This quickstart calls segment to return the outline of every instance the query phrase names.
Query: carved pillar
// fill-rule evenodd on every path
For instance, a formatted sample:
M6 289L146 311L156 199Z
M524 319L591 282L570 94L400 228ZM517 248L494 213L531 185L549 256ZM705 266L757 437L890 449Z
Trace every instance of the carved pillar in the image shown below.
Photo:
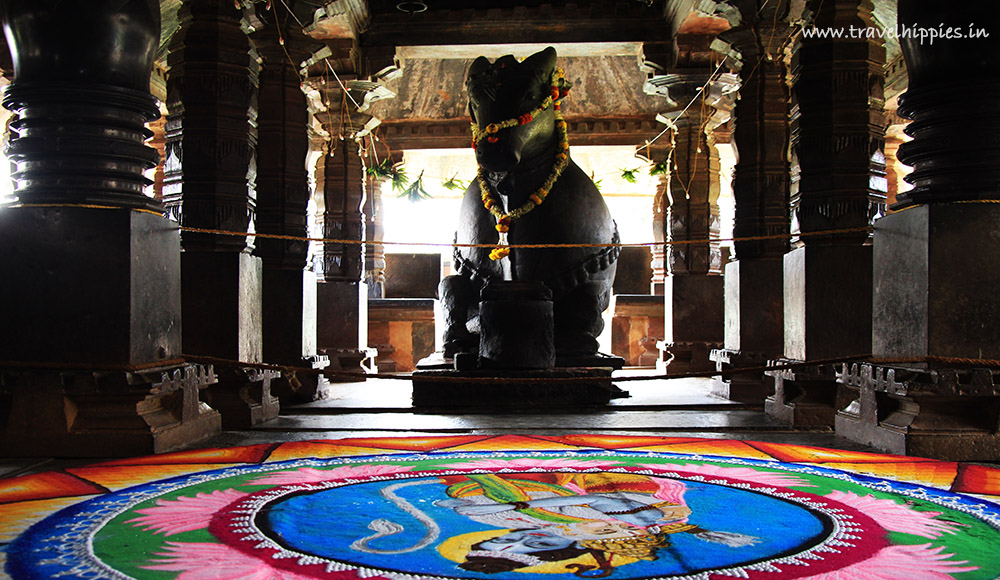
M785 21L789 8L787 0L772 2L749 0L739 4L742 25L721 35L741 54L739 99L736 104L734 138L738 154L733 183L735 206L734 238L788 234L789 164L788 90L783 46L792 29ZM711 353L719 369L764 366L768 360L780 357L783 351L783 257L788 248L788 239L777 239L735 242L736 260L725 266L725 319L724 348ZM717 395L739 401L761 403L773 390L773 382L761 373L739 375L718 379L713 390Z
M665 257L668 267L664 285L665 319L663 353L659 366L679 373L714 369L708 357L710 349L720 347L723 339L723 280L721 274L721 253L718 241L720 228L718 198L720 192L719 159L712 134L713 130L728 118L732 91L736 88L735 75L726 73L708 83L707 91L697 91L710 80L705 73L668 74L657 83L660 93L682 106L698 95L698 101L683 115L678 111L664 115L672 120L674 128L667 199L670 205L664 213L665 236L670 242L697 240L699 242L667 245Z
M12 128L17 134L7 152L15 170L13 177L18 202L0 212L0 268L5 274L0 300L5 306L0 342L3 359L17 363L0 370L0 453L7 456L87 456L130 455L164 451L191 444L220 431L220 415L200 401L199 390L215 381L211 367L177 364L181 349L179 240L175 224L160 215L163 206L143 193L149 182L142 173L157 164L157 152L142 143L149 135L143 124L158 117L155 99L149 94L150 72L160 33L158 5L142 0L50 4L13 0L2 5L4 31L14 57L14 82L6 90L3 104L19 116Z
M365 271L365 281L368 287L368 297L378 299L385 297L385 270L386 264L384 250L384 246L380 243L383 238L382 211L382 186L391 187L386 182L372 175L368 175L366 189L370 194L365 203L365 212L366 221L365 232L366 236ZM394 151L387 154L391 164L398 164L403 162L403 151ZM369 164L375 163L374 157L369 156L367 160Z
M1000 149L1000 104L992 96L1000 87L1000 70L995 59L972 56L998 54L1000 37L994 32L1000 24L990 2L931 3L900 0L899 23L911 29L960 29L966 38L938 39L933 43L912 38L901 40L909 77L908 91L900 98L899 114L913 120L906 130L914 139L899 146L899 158L915 169L907 179L915 188L897 195L896 211L876 222L874 245L875 283L873 351L876 358L924 358L925 362L866 365L846 371L843 381L859 388L858 400L837 415L837 434L889 451L955 460L994 460L1000 453L1000 410L1000 373L992 363L976 364L975 359L1000 360L1000 295L995 291L1000 283L1000 272L992 265L1000 254L1000 169L996 162ZM961 99L961 114L956 114L956 97L975 94L982 98ZM976 14L975 24L970 26L969 14Z
M803 38L792 59L795 100L792 107L792 149L799 169L790 200L795 249L784 256L784 358L799 361L869 354L871 347L872 260L869 227L884 211L885 186L883 93L885 49L877 34L872 38ZM832 424L838 396L832 365L776 374L776 394L765 403L768 413L790 424ZM813 2L816 28L837 30L875 27L871 0L826 0ZM844 233L825 233L839 230L852 230Z
M318 288L318 346L334 363L334 367L342 371L362 373L361 363L367 356L367 312L368 288L363 280L365 261L365 245L325 243L322 249L320 280ZM367 180L357 144L353 141L346 139L335 141L335 147L318 160L317 177L317 200L322 210L321 223L324 238L363 241L365 237L365 214L361 211L366 202L366 190Z
M652 212L652 220L653 238L658 244L651 248L651 261L650 265L652 270L650 294L662 296L669 268L667 262L668 221L670 202L669 190L670 178L670 171L663 169L668 167L671 160L672 147L666 139L662 139L639 152L647 157L648 161L659 169L656 179L656 191L654 195Z
M163 193L168 214L188 227L244 232L250 231L256 207L255 193L257 122L257 73L249 41L240 27L240 11L225 0L187 0L180 9L181 27L171 42L167 83L168 103L166 159ZM261 260L251 255L252 248L247 237L183 232L181 263L183 326L185 353L253 363L262 362L261 307ZM220 369L220 384L209 392L213 403L222 408L226 426L246 426L277 415L277 408L264 381L256 372L233 366Z
M309 146L308 124L309 112L297 68L298 64L310 56L316 44L300 32L290 13L285 10L260 10L261 27L251 37L262 59L258 105L257 173L256 178L257 203L256 226L258 233L307 238L307 206L310 195L306 162ZM270 363L320 369L329 365L329 358L317 354L316 274L307 267L308 241L258 237L254 254L262 260L262 341L264 357ZM274 392L281 400L306 402L329 397L329 382L317 375L301 375L292 380L284 378L273 383Z

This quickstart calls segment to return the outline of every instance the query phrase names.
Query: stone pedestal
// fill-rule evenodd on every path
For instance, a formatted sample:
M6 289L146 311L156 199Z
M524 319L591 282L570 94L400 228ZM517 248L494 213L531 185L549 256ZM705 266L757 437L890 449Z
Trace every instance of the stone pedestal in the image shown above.
M359 346L372 344L368 336L369 319L368 306L368 288L364 282L329 281L317 284L317 341L319 352L327 356L331 363L330 369L341 373L358 374L357 380L364 380L362 363L368 356L368 350ZM335 381L347 381L347 377L339 376Z
M464 371L442 370L418 370L413 373L413 403L415 407L448 409L463 408L484 410L567 409L608 405L609 400L627 395L612 383L612 368L557 368L545 370L510 370L506 371L488 370ZM508 379L527 379L531 382L513 382Z
M368 301L368 337L370 347L378 349L377 365L380 372L408 372L416 368L416 363L434 352L435 328L434 299L397 299L373 299Z
M614 296L612 326L612 354L622 357L628 366L653 367L660 356L655 343L662 341L664 333L664 302L662 296L621 294Z
M838 246L808 245L786 254L784 261L784 362L806 361L866 355L871 351L872 274L872 246ZM774 417L793 425L831 425L836 411L847 395L838 387L835 371L823 365L813 368L767 374L775 378L775 395L767 399L766 411Z
M723 337L723 304L724 282L722 276L696 275L674 275L666 277L664 296L665 312L664 339L660 346L661 357L657 364L658 369L672 373L702 372L714 370L715 366L709 358L710 350L721 348Z
M724 348L712 352L710 356L720 371L763 366L783 351L783 261L775 259L746 259L728 263L725 268L725 313ZM773 392L773 382L760 371L719 377L713 386L713 394L741 402L760 403Z

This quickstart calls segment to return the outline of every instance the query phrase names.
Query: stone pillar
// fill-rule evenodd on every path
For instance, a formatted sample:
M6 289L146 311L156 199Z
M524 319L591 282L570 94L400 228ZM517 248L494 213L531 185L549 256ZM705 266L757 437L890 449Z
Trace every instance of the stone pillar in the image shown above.
M226 0L187 0L180 9L181 28L173 37L169 56L167 138L163 198L169 215L187 227L243 232L250 231L256 208L255 178L256 174L257 81L256 64L248 39L240 27L240 11ZM253 248L247 237L183 231L181 263L183 334L186 354L216 357L234 361L256 363L262 362L261 305L261 260L250 254ZM214 404L221 408L227 426L247 426L277 415L277 406L269 392L269 376L233 364L220 368L220 383L209 393Z
M318 287L318 347L333 361L333 368L345 372L363 374L361 363L367 357L368 327L368 288L363 280L366 248L364 244L344 244L324 243L322 249L320 280ZM361 211L366 202L366 189L367 179L356 142L345 139L333 142L336 146L319 159L317 169L317 202L322 212L319 221L323 238L364 241L366 215Z
M307 237L307 206L310 196L306 162L310 141L308 130L309 111L296 66L311 55L317 43L303 35L288 11L259 9L260 27L251 37L262 59L258 105L257 171L256 180L257 201L256 228L258 233L303 238ZM318 369L328 367L330 359L317 353L317 289L316 275L307 265L308 241L258 237L254 254L262 260L262 343L264 357L268 363ZM317 374L302 374L295 377L285 377L273 383L274 391L282 401L306 402L329 397L329 382Z
M741 54L739 99L736 104L734 138L738 154L733 183L735 206L734 237L785 236L789 231L789 163L788 90L783 46L792 29L785 20L790 9L787 1L770 2L750 0L739 4L742 25L722 34ZM768 360L780 357L783 352L783 257L788 250L788 238L735 242L736 260L725 266L725 317L724 348L711 352L719 370L765 366ZM759 372L718 378L713 389L714 394L734 400L760 404L773 390L773 380Z
M383 238L382 211L381 193L383 181L372 175L366 175L366 190L370 194L365 203L365 260L365 270L364 279L368 288L368 297L378 299L385 297L385 272L386 264L384 250L384 246L380 243ZM403 159L402 151L388 153L392 164L402 163ZM366 159L368 164L375 163L375 159L370 156Z
M700 241L696 243L671 244L667 247L665 257L668 269L664 284L665 317L663 349L659 366L678 373L711 370L715 366L709 359L709 350L723 346L723 297L722 258L718 241L720 228L718 198L720 192L719 159L712 134L713 130L728 118L732 92L736 87L734 75L727 73L711 81L705 73L668 74L658 85L669 93L669 99L684 105L697 96L699 100L682 115L677 111L664 115L672 120L674 128L667 197L668 207L663 209L665 236L671 242ZM707 83L707 91L697 91Z
M667 168L671 160L672 146L662 138L658 142L645 148L640 151L654 167L660 168L656 176L656 190L653 201L652 218L653 240L658 243L651 248L651 258L650 265L652 273L649 294L663 296L665 282L668 275L667 255L668 251L666 243L669 239L668 218L670 202L669 194L670 172Z
M784 256L784 358L795 362L863 355L871 352L872 252L869 228L884 211L885 186L883 93L885 49L877 34L872 38L803 38L792 58L794 89L792 111L792 158L798 162L798 180L793 179L790 203L795 248ZM767 412L782 421L797 425L806 423L832 425L835 410L841 403L832 364L776 373L776 391L766 402ZM817 28L841 29L875 27L871 0L818 0L812 4ZM839 230L851 230L843 233L826 233Z
M5 456L97 456L145 454L184 447L220 431L220 415L201 401L198 390L216 381L211 367L182 364L179 241L176 225L162 216L162 204L143 193L149 182L142 173L157 164L158 154L143 143L149 135L143 124L159 117L155 100L149 93L150 73L160 34L159 9L147 1L65 3L55 7L26 0L11 0L2 6L3 28L13 55L14 80L5 93L3 105L18 115L8 153L13 166L16 202L0 211L0 269L6 274L0 292L5 311L0 331L0 349L6 362L0 372L0 453Z
M1000 21L985 0L963 4L899 1L899 23L913 29L957 28L966 34L981 28L990 36L934 40L905 39L901 42L909 76L908 90L900 99L899 114L913 120L905 131L915 139L899 146L899 160L915 168L908 178L914 189L897 193L896 211L876 222L874 245L875 282L873 355L888 362L847 369L842 380L860 389L857 401L837 415L837 434L887 451L953 460L995 460L1000 451L997 427L1000 416L1000 330L1000 272L993 265L1000 252L1000 169L996 162L1000 149L1000 104L991 96L1000 86L1000 64L989 56L1000 51L1000 37L994 33ZM969 14L978 15L970 30Z

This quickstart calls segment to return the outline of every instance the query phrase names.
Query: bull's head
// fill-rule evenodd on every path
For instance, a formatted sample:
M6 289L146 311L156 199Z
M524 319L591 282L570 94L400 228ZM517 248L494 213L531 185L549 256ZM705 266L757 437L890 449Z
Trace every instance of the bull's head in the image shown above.
M549 47L519 62L511 55L503 56L492 63L485 57L478 57L470 67L466 83L469 96L469 108L473 123L483 133L490 125L519 118L536 109L550 95L557 56L554 48ZM510 170L523 159L542 154L552 147L555 136L553 106L549 106L530 121L493 133L477 142L476 149L477 162L487 170L501 172Z

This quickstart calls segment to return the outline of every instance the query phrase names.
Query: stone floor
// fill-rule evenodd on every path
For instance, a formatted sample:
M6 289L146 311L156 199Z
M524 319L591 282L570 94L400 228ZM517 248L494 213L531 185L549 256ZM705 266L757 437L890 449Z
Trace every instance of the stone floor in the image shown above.
M799 444L841 449L875 451L835 436L831 429L794 430L776 422L763 413L762 406L736 403L710 395L712 379L678 379L622 382L618 385L629 393L629 397L614 400L607 407L492 414L479 410L438 412L411 408L409 381L373 379L365 383L335 384L333 397L312 403L283 407L279 418L248 431L227 431L195 447L219 447L304 440L375 436L423 436L439 434L497 434L520 433L544 435L561 435L577 433L684 436L749 440ZM47 458L27 459L0 459L0 478L97 462L101 457L68 460ZM621 375L652 374L651 370L626 370Z

